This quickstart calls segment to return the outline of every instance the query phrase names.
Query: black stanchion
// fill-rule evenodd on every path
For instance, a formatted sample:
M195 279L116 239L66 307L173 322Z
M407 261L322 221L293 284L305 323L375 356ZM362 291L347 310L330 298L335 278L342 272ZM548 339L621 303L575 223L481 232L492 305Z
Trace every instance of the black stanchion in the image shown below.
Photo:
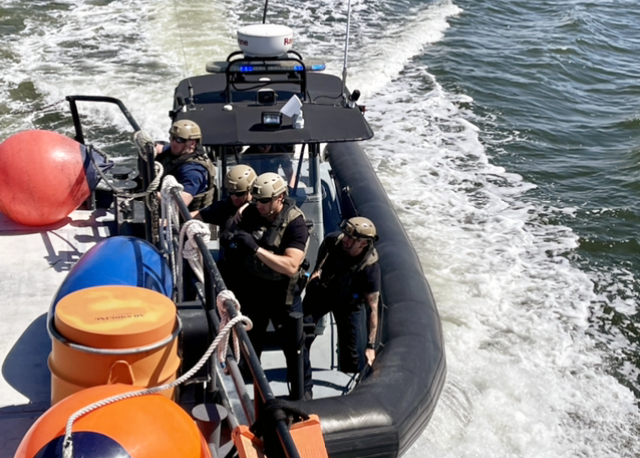
M241 343L240 347L243 355L247 362L254 381L254 386L257 392L255 398L263 404L276 399L272 391L259 359L251 343L244 326L237 326L236 330ZM196 234L194 238L202 254L208 281L213 282L216 291L220 292L227 289L217 266L206 244L200 235ZM285 420L276 420L276 432L283 450L287 458L299 458L300 456ZM182 218L186 221L192 219L189 211L177 190L171 190L172 196L177 203ZM235 318L238 314L232 301L226 300L224 305L231 319ZM212 311L213 305L209 303L205 306ZM302 328L302 314L300 314L300 325ZM214 315L213 310L208 316Z
M302 400L304 392L303 353L302 347L304 344L303 321L303 314L299 312L293 312L289 314L289 325L293 331L291 334L293 337L292 347L296 349L296 353L294 359L294 363L291 369L293 373L290 375L291 389L291 400Z

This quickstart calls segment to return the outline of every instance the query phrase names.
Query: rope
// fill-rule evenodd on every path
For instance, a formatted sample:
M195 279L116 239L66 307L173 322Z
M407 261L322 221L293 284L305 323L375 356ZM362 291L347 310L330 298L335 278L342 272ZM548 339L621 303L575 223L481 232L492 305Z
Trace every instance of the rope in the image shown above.
M197 234L201 235L205 243L209 242L211 235L209 225L200 220L192 219L183 224L180 233L179 242L178 263L183 264L180 262L183 258L188 261L193 271L200 282L204 284L203 259L202 254L198 246L194 237ZM182 300L183 289L182 280L182 274L177 277L179 281L178 290L179 303ZM185 235L189 238L184 242Z
M137 146L140 157L147 163L147 154L143 153L154 153L155 146L155 142L151 138L145 131L139 130L134 132L133 139Z
M43 107L39 109L34 111L34 113L43 112L48 110L66 101L66 98L59 100Z
M205 353L194 367L175 381L168 384L113 396L94 403L74 413L67 422L65 432L65 437L63 443L63 458L73 458L73 444L72 433L73 423L79 418L94 410L112 403L144 395L153 394L173 388L183 383L194 375L208 360L223 339L225 339L229 333L233 329L237 323L242 322L246 325L247 330L251 329L253 325L251 320L239 312L236 317L228 322L220 331Z
M173 243L173 227L179 227L179 218L177 204L173 199L171 192L172 189L176 189L180 192L184 189L173 176L167 175L162 182L161 193L161 220L163 223L160 229L160 245L171 266L174 285L177 285L181 276L181 263L177 263Z
M48 111L60 104L66 101L66 98L65 98L52 103L38 109L19 109L12 112L12 114L16 114L23 115L41 113L47 111Z
M123 204L138 198L145 197L145 201L151 210L150 198L158 188L164 172L163 166L158 162L154 162L156 176L145 191L133 194L121 190L113 186L100 167L95 163L95 159L90 152L95 151L106 159L108 160L108 156L103 152L91 145L87 145L89 156L94 165L94 167L104 182L112 191L115 197L118 197Z
M228 300L233 302L236 310L240 313L241 306L234 293L230 290L222 290L217 297L217 307L220 318L220 328L225 327L230 320L230 316L224 304ZM239 361L240 351L239 339L235 327L233 330L233 353L237 361ZM225 340L224 347L218 347L218 359L221 364L224 364L226 358L228 347L228 340ZM250 330L251 328L246 329Z

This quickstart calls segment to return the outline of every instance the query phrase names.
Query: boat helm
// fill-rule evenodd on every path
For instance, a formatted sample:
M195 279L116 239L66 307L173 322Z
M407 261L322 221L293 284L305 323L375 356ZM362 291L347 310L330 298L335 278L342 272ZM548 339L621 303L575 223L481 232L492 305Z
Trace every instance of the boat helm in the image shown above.
M341 230L346 234L354 238L374 241L378 241L378 237L375 226L369 218L361 217L354 217L343 221L340 226Z
M287 185L284 179L276 173L270 172L259 175L253 186L252 192L253 198L257 200L269 198L274 198L279 196L282 194L287 192Z
M180 120L175 122L174 122L170 129L169 134L173 136L188 140L200 140L202 136L200 127L194 122L190 120Z
M256 172L250 166L244 165L236 165L228 171L225 177L225 186L229 193L240 193L250 191L257 177Z

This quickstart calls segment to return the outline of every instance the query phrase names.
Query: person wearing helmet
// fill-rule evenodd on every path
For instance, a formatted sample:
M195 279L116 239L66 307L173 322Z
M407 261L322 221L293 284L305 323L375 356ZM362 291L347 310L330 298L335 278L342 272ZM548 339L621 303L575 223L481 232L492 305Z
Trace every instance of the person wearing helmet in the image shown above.
M378 240L375 226L370 219L362 217L354 217L343 221L340 226L341 230L328 234L320 246L315 267L306 289L304 304L305 322L317 324L321 317L332 311L338 328L339 356L340 369L344 372L360 372L366 364L372 365L376 355L376 342L378 330L378 308L381 274L374 242ZM309 338L306 343L309 351L314 338Z
M235 293L242 306L242 310L253 322L253 329L248 333L257 355L261 354L269 321L273 323L287 361L288 377L291 382L296 377L291 371L297 356L299 342L295 342L295 329L288 325L290 312L303 312L298 281L302 271L302 266L308 245L309 233L304 214L287 195L287 184L279 174L268 172L257 177L252 188L253 204L246 208L239 223L232 225L230 231L233 235L225 249L225 256L232 271L227 286ZM303 352L305 379L311 384L311 371L306 348ZM305 393L311 391L311 385L303 387Z
M224 184L229 196L224 200L216 201L212 205L197 212L192 212L192 216L197 217L210 224L214 224L224 229L228 228L233 220L237 223L241 218L242 212L252 200L251 190L257 177L255 171L250 167L246 165L236 165L229 170L225 177Z
M169 131L170 145L156 144L156 161L161 163L164 169L163 176L172 175L184 187L182 197L189 210L194 211L207 207L213 203L215 192L215 181L216 171L215 167L202 148L200 144L202 136L200 128L196 123L190 120L183 119L173 123Z

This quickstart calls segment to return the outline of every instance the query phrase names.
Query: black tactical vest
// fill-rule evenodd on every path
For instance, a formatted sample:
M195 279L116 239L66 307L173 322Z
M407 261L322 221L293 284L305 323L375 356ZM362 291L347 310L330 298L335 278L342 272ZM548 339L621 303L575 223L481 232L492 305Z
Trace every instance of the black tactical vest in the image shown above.
M195 196L188 207L190 211L199 210L209 206L213 203L215 192L215 187L216 169L212 162L205 154L200 145L197 145L195 151L189 154L178 156L172 155L169 149L156 156L156 161L161 163L164 169L163 178L168 175L175 176L175 172L183 165L187 163L197 163L203 166L207 170L208 176L208 181L207 190Z

